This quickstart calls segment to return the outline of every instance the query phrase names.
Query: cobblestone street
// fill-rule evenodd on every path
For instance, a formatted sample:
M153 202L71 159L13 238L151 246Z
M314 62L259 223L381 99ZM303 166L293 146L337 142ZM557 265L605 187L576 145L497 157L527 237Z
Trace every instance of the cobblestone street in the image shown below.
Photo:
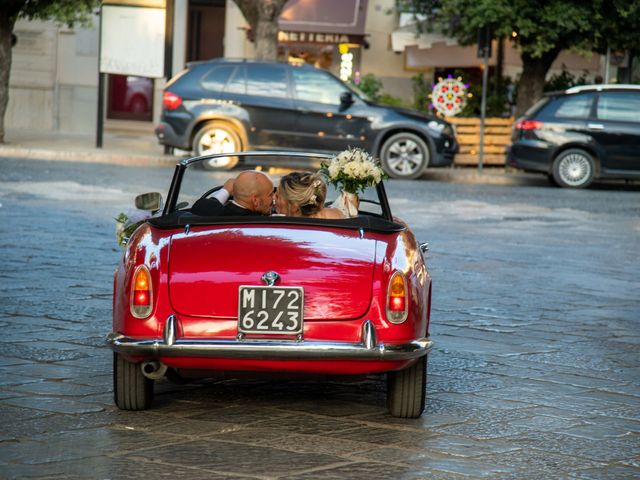
M114 270L121 254L114 236L114 216L132 207L135 194L156 190L166 195L173 170L169 168L0 159L0 330L0 478L118 479L122 478L255 479L439 479L479 478L502 479L632 479L640 476L640 187L618 185L575 191L550 187L542 180L523 186L468 184L429 181L387 182L392 211L411 225L419 241L431 244L427 261L433 281L432 337L436 346L430 355L426 411L419 420L405 420L389 417L385 405L385 382L377 376L354 381L230 379L183 385L157 384L154 408L143 412L120 412L112 401L112 355L103 340L111 328L111 294ZM216 185L228 175L202 172Z

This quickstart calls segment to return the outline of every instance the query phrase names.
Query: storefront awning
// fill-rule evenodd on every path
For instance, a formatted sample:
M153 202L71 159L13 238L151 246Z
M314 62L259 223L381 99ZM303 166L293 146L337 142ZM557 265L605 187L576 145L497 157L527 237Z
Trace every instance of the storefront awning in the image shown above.
M351 43L362 43L364 38L366 14L368 0L290 0L285 6L279 18L279 43L301 43L324 44Z

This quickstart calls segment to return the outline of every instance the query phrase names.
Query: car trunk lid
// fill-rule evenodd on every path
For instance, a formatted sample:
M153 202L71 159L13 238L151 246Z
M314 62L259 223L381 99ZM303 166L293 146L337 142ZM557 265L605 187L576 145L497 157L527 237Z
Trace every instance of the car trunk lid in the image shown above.
M238 290L241 285L263 286L262 275L273 270L280 276L276 286L295 286L304 288L304 320L334 320L358 318L365 314L371 301L373 272L375 261L375 240L360 238L359 231L343 229L320 229L312 227L242 227L194 229L189 234L174 234L171 240L169 270L169 290L171 303L177 313L192 316L235 318L238 314Z

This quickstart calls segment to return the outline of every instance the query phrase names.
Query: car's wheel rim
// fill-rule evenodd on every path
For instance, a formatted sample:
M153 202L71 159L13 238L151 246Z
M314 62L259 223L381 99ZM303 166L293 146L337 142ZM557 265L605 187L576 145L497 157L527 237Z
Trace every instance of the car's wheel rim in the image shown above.
M227 131L222 129L211 129L201 136L197 146L198 150L198 156L203 155L235 152L237 148L235 140L231 134ZM219 157L221 158L212 159L207 161L211 167L218 168L223 168L230 164L233 160L232 157Z
M574 186L579 186L587 182L591 174L591 165L588 159L583 155L575 153L577 154L570 154L562 159L559 165L559 174L561 178L567 185Z
M411 175L420 170L424 162L424 152L417 143L410 139L403 139L395 142L390 146L387 152L387 163L390 169L397 174L403 176Z

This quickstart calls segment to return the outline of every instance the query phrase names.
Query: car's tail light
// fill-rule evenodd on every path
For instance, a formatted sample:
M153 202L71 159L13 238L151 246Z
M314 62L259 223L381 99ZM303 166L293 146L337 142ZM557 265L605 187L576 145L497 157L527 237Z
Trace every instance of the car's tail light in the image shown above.
M145 318L149 316L153 307L153 293L150 273L146 266L140 265L135 271L132 284L130 307L131 313L135 318Z
M400 272L395 272L391 277L388 288L387 296L386 315L388 320L393 323L401 323L406 320L408 313L407 288L404 275Z
M543 122L532 120L525 120L517 122L515 128L519 130L538 130L542 128L543 126Z
M163 106L169 110L174 110L180 106L183 101L181 97L169 91L165 91L163 94Z

